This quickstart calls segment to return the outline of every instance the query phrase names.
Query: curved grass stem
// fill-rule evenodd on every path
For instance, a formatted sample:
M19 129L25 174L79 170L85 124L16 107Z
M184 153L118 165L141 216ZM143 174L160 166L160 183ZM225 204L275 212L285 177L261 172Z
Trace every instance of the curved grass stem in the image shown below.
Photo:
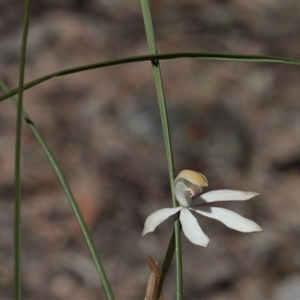
M71 190L66 178L63 173L62 169L60 168L59 164L54 155L50 149L48 145L41 135L39 131L30 117L23 108L22 112L22 116L33 133L37 140L40 144L50 162L58 178L67 197L76 219L81 229L86 242L95 264L98 273L103 285L106 295L107 299L114 300L114 296L107 277L99 255L88 228L81 213L75 198ZM4 92L8 93L9 92L8 88L4 82L0 78L0 85ZM10 98L13 104L18 107L18 101L14 98Z
M38 78L25 84L23 90L28 89L52 78L71 74L105 67L121 65L131 63L147 61L159 60L166 60L184 58L190 58L204 60L229 61L234 62L241 62L272 63L292 65L300 65L300 60L292 58L271 56L249 55L227 54L210 53L194 52L182 52L178 53L171 53L147 55L136 56L117 59L94 63L71 68L58 71ZM19 89L20 88L16 88L0 96L0 102L18 93Z

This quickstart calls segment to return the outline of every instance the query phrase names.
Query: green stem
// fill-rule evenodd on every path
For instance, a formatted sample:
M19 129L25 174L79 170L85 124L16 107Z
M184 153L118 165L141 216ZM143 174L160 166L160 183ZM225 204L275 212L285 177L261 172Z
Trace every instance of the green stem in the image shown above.
M146 55L122 58L114 60L110 60L76 67L62 70L40 77L24 85L24 90L28 89L32 87L50 79L54 77L61 76L94 69L125 64L137 62L149 61L156 60L166 60L182 58L191 58L205 60L230 61L233 62L246 62L269 63L273 63L293 65L300 65L300 60L298 59L282 57L270 56L248 55L226 54L211 53L191 52L181 52L179 53L170 53L150 55ZM19 89L20 88L16 88L5 94L0 96L0 102L18 93Z
M14 273L15 293L14 297L16 300L20 300L22 296L21 292L21 147L22 125L22 108L23 98L24 76L25 69L26 51L27 38L29 22L30 0L26 0L25 4L25 8L23 24L23 28L21 48L20 58L19 75L19 88L16 124L15 156L15 205L14 228L14 260L15 264Z
M39 131L30 117L23 108L22 115L23 117L29 127L30 128L43 149L56 173L66 195L69 201L71 207L73 211L75 217L81 229L95 264L97 270L105 291L107 299L114 300L113 292L112 291L100 258L99 255L88 228L81 213L75 198L70 188L66 178L63 173L62 169L60 167L58 162L50 149L48 145L41 135ZM9 92L8 88L0 78L0 85L5 92ZM18 106L18 102L15 98L11 98L12 103L16 106Z
M154 76L157 95L163 130L167 158L172 198L173 207L177 207L177 204L174 192L173 182L175 177L173 156L172 147L169 124L166 104L159 60L151 58L152 68ZM175 218L174 228L175 232L175 239L171 239L171 243L169 245L166 256L165 261L170 263L174 253L174 250L176 254L176 271L177 288L176 290L177 300L183 299L182 276L182 264L181 241L181 231L178 213ZM150 9L148 0L141 0L141 4L143 16L146 32L149 49L151 55L157 55L157 50L154 32L152 22ZM159 298L164 279L167 271L167 268L159 283L159 289L157 293L157 299ZM175 250L174 247L174 242L175 244Z

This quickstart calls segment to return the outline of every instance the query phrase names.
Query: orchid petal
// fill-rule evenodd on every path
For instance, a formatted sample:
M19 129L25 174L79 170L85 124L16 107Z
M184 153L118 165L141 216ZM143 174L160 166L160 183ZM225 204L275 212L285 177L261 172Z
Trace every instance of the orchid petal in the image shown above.
M193 209L193 211L210 218L215 219L221 222L230 228L241 232L255 232L262 231L262 229L258 224L251 220L243 217L240 215L230 210L222 208L214 207L201 207L201 209Z
M206 202L211 203L209 202L224 201L243 201L248 200L259 194L254 192L249 191L229 190L223 189L225 190L217 190L208 192L203 194L199 197L197 198L193 201L193 205L196 204L200 204Z
M174 208L165 208L158 210L155 212L149 215L145 222L143 232L142 234L143 236L150 232L153 232L158 225L160 224L172 215L176 214L179 210L180 212L181 207L178 207Z
M188 207L191 203L191 199L190 192L187 188L185 184L181 182L177 182L175 185L175 189L174 191L176 198L180 204L180 205L184 207Z
M180 220L182 227L183 232L188 239L194 244L205 247L209 244L209 239L202 230L197 221L197 220L187 208L182 208L181 212L180 213Z

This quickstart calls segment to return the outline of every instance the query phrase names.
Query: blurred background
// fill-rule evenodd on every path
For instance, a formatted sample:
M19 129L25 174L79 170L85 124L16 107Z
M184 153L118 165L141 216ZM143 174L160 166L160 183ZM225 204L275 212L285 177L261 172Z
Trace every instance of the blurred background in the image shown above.
M161 62L173 142L176 172L187 168L204 173L210 182L207 190L224 188L256 191L261 195L246 203L226 203L225 206L255 221L263 227L264 233L244 234L229 229L218 222L199 216L199 222L211 241L207 249L195 246L182 237L185 299L299 299L300 291L300 115L300 68L293 66L268 64L206 61L187 59L178 59ZM106 68L55 78L26 91L23 104L61 164L93 236L117 299L143 299L149 274L146 258L149 253L161 266L172 231L172 219L168 220L153 233L141 238L144 221L149 214L160 208L171 206L167 164L151 64L143 62ZM25 123L23 129L22 183L22 255L24 299L104 299L104 293L87 247L58 180L44 153ZM300 57L300 1L151 1L151 7L159 53L187 51L250 54ZM55 71L85 64L129 56L148 54L148 50L139 1L70 1L32 1L26 69L26 82ZM13 298L13 224L15 107L7 100L0 103L0 299ZM18 85L18 69L24 5L23 1L0 1L0 75L12 89ZM174 264L164 286L165 299L175 299L175 269Z

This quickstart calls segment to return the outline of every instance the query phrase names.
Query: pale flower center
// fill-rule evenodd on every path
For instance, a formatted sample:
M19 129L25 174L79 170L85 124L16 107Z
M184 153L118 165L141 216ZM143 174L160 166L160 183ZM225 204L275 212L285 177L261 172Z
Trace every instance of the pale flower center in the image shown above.
M191 186L190 184L187 188L190 194L191 199L193 199L199 196L202 192L202 188L199 186L191 184Z

